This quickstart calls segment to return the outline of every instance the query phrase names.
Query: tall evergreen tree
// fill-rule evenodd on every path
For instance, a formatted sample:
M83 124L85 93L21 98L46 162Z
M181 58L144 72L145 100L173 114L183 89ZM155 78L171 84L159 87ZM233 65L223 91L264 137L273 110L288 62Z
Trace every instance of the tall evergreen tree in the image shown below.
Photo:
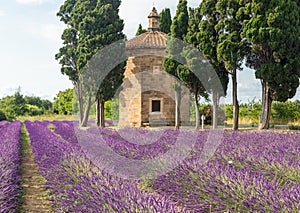
M92 100L96 95L97 92L91 91L95 88L88 88L90 82L86 79L81 80L80 77L83 73L85 67L90 59L101 49L114 42L124 38L124 34L122 32L124 25L118 14L121 1L119 0L81 0L77 1L73 0L66 0L57 14L60 18L67 26L62 36L63 46L56 55L56 59L59 60L62 66L61 73L68 75L75 87L78 103L80 115L80 122L82 126L86 126L87 122ZM86 102L85 110L83 109L83 105L84 95ZM95 99L99 99L98 95Z
M171 33L170 32L172 21L170 10L171 9L167 8L165 10L164 8L160 14L160 22L159 26L161 31L167 34Z
M183 50L184 49L176 48L176 39L173 38L175 38L183 40L187 32L188 24L188 18L187 1L185 0L180 0L177 6L177 8L175 16L172 22L170 34L169 33L170 36L167 42L167 49L168 57L165 58L163 62L164 69L170 74L178 78L178 77L177 73L181 71L181 67L178 62L173 59L176 58L180 57L181 54ZM180 124L180 103L181 89L180 85L175 84L177 85L174 85L175 89L175 98L176 106L175 113L176 111L175 120L175 124L176 128L179 128Z
M195 112L196 128L199 128L200 124L199 100L201 96L205 97L207 100L208 96L206 90L201 81L191 70L191 69L198 72L204 72L205 66L203 63L203 59L199 61L199 53L197 50L198 46L197 35L199 32L199 24L202 18L199 12L199 8L193 9L189 8L189 21L187 33L184 40L191 45L187 47L183 50L183 54L185 57L186 65L189 67L185 67L181 65L178 67L182 69L176 72L180 80L184 82L184 83L190 90L194 94L195 108Z
M259 129L268 129L270 117L272 101L285 101L294 96L299 85L300 69L300 10L299 1L295 0L275 0L265 1L253 0L244 5L241 11L250 17L244 23L243 34L250 43L251 41L252 53L248 58L248 65L255 70L256 78L261 79L262 89L262 109Z
M179 4L178 2L176 13L172 21L170 35L171 37L175 37L183 40L185 35L186 35L188 27L188 22L189 18L187 6L187 0L179 0Z
M79 30L79 22L75 17L76 12L75 10L76 0L68 0L70 1L65 1L63 5L61 5L60 9L57 15L60 19L67 27L63 32L61 38L63 41L63 47L60 48L58 53L55 56L56 60L58 60L61 65L61 73L68 76L70 81L71 81L75 88L76 94L78 101L79 112L80 118L80 124L83 120L84 113L83 102L82 87L79 81L79 77L81 70L78 65L78 60L79 54L77 48L78 48Z
M144 30L142 26L140 23L137 31L135 35L136 36L138 36L148 31L145 29Z
M216 5L216 9L220 15L220 20L216 26L216 30L220 32L219 37L220 41L217 46L218 58L225 63L225 67L228 72L231 76L232 82L232 90L233 112L233 130L238 130L239 109L239 105L237 95L237 70L242 69L242 63L246 55L249 51L248 44L245 40L241 35L241 32L243 28L242 20L246 17L240 11L241 6L238 0L219 0Z
M217 48L220 41L220 32L216 30L216 27L221 18L219 13L217 12L216 7L218 0L203 0L199 7L200 13L203 17L199 25L199 31L195 37L199 43L198 45L199 49L206 59L207 58L209 60L217 75L222 85L223 89L222 93L214 88L214 85L212 85L212 88L208 88L210 93L212 94L213 108L213 127L215 128L217 127L217 123L219 107L219 101L220 97L226 95L229 80L228 76L228 72L226 70L224 62L219 60Z

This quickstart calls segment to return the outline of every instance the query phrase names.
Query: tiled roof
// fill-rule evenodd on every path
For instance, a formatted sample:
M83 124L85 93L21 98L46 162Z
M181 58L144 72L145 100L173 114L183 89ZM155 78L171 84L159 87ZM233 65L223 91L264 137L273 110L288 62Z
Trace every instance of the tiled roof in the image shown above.
M157 31L149 31L151 32L146 32L126 42L126 48L129 49L145 49L143 48L149 49L147 48L156 49L165 49L166 47L167 37L169 37L165 33Z

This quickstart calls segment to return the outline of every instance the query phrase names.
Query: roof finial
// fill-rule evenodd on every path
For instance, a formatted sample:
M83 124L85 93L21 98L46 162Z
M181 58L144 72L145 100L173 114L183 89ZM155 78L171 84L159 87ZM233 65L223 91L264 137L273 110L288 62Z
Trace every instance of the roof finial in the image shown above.
M149 19L149 26L148 31L157 31L161 30L159 28L159 23L160 17L155 7L153 5L153 8L151 12L148 17Z

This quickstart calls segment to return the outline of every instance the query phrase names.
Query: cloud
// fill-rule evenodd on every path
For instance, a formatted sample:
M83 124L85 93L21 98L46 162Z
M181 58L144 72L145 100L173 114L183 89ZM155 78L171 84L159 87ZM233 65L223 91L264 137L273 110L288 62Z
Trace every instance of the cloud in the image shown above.
M51 1L52 0L15 0L18 2L16 3L23 4L40 4Z

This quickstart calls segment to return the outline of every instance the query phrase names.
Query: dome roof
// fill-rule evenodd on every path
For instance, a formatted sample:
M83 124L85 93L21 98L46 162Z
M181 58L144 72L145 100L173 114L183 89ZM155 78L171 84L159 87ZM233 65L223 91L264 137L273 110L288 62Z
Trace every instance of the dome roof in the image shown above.
M150 32L146 32L126 42L126 49L164 49L166 48L167 36L168 38L167 34L164 33L159 31L148 31Z

